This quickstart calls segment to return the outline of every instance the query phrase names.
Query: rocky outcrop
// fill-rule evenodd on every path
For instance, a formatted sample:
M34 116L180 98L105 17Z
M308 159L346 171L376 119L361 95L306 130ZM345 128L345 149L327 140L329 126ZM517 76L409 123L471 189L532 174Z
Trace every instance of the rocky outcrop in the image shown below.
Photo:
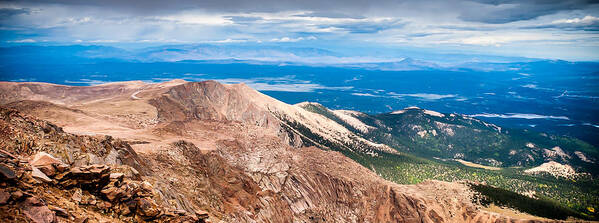
M8 150L0 150L0 204L0 219L5 222L136 222L152 220L158 222L202 222L208 218L207 214L199 210L191 212L179 212L168 205L158 204L154 198L157 193L149 182L143 180L143 175L134 166L144 169L142 160L130 148L126 143L118 141L113 142L111 138L100 139L92 137L77 136L65 133L60 129L49 123L23 116L15 110L0 108L0 130L7 134L2 137L0 142ZM32 155L28 155L37 150L42 150ZM121 150L127 152L111 152Z
M154 193L153 186L146 181L133 180L120 173L108 166L100 165L81 166L70 168L59 169L54 177L50 178L39 170L37 178L34 172L37 168L27 163L24 158L19 158L5 151L0 151L0 164L16 174L12 179L5 178L0 185L0 201L3 205L1 209L0 219L6 222L27 222L45 223L69 221L98 221L121 222L135 222L151 220L158 222L203 222L208 216L185 212L177 213L157 204L153 199ZM46 156L48 154L36 154L35 157ZM58 165L63 164L59 161ZM109 215L105 213L113 213Z

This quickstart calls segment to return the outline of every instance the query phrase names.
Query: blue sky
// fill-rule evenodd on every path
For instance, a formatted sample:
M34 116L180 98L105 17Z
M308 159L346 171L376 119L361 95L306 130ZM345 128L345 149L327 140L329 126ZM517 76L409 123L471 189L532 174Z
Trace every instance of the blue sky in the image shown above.
M130 1L108 0L103 1L37 0L0 1L0 46L27 44L91 44L136 47L172 44L191 44L195 43L263 45L276 44L318 47L343 50L359 56L366 49L423 49L431 51L471 53L573 60L599 60L599 1L569 0L460 0L411 1L385 0L380 1L342 0L321 1L313 0L298 1L288 0L220 0Z

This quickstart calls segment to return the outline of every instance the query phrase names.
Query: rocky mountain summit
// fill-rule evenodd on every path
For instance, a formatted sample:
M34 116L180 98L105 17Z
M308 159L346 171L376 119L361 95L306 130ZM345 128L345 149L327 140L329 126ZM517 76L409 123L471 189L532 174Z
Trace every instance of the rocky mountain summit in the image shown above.
M481 210L475 201L476 195L466 184L457 182L428 181L414 185L400 185L385 180L371 170L345 156L350 153L373 157L385 153L397 153L391 147L373 142L326 116L308 111L297 105L288 105L260 93L244 85L224 85L213 81L197 82L172 81L158 84L126 82L84 87L63 86L40 83L0 83L0 146L0 166L2 181L0 185L0 219L5 222L138 222L142 221L165 222L526 222L530 221Z

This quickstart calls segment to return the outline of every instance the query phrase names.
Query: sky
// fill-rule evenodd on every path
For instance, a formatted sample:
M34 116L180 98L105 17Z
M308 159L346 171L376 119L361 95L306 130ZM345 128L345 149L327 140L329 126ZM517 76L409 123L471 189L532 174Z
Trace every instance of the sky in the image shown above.
M27 44L88 44L128 46L132 47L195 43L264 45L271 44L285 44L340 49L357 49L351 52L359 55L361 47L387 49L407 47L446 52L461 52L581 61L599 60L599 1L595 0L371 0L204 0L200 1L186 0L158 1L90 0L82 1L60 0L30 0L10 1L0 0L0 47Z

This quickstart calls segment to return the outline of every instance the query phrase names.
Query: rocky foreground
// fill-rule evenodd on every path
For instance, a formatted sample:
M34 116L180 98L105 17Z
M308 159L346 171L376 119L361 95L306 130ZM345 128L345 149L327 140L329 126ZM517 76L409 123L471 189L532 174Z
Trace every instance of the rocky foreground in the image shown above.
M178 82L153 85L134 83L86 87L72 87L42 84L17 85L8 82L2 85L0 115L0 219L4 222L139 222L143 221L166 222L527 222L483 211L473 202L474 194L463 184L431 181L417 185L398 185L384 180L371 171L339 153L307 146L300 132L288 128L280 118L284 112L287 118L324 125L322 118L303 117L308 113L274 102L257 92L246 92L248 87L226 86L215 82L191 83ZM327 137L342 136L364 145L369 144L351 135L343 135L345 131L332 124L330 128L315 129ZM375 145L364 149L386 149ZM254 101L244 98L253 93ZM57 126L46 120L62 124Z

